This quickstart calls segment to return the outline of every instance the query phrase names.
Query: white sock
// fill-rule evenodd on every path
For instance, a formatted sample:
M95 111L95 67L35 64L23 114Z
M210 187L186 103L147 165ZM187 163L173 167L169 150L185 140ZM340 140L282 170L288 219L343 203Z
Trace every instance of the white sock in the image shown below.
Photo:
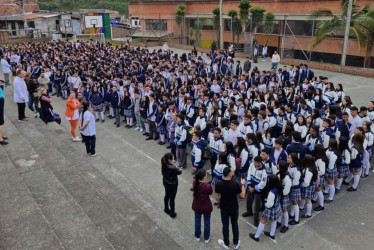
M282 218L283 212L279 218L278 218L277 222L280 223L282 222Z
M353 175L351 172L345 180L346 182L350 182L352 180L353 176Z
M149 123L144 123L145 129L147 133L151 132L149 130Z
M160 134L161 142L165 142L165 135L164 134Z
M272 236L276 235L275 234L277 223L277 221L273 221L271 224L271 228L270 235Z
M297 221L298 223L299 219L299 205L297 204L298 205L293 205L295 213L295 221Z
M305 199L302 199L300 202L300 209L304 209L305 205Z
M63 90L63 94L64 98L67 98L67 90Z
M109 110L110 115L113 117L114 117L114 111L112 107L110 107Z
M356 189L358 185L360 180L360 176L358 175L354 175L353 179L354 179L352 187Z
M324 197L322 191L318 191L317 193L319 202L319 205L322 207L324 207Z
M343 181L343 178L338 178L336 182L336 189L340 189L341 186Z
M104 120L105 120L104 111L100 112L101 119Z
M284 213L283 212L284 222L284 226L288 227L289 225L288 226L289 220L289 215L288 211Z
M310 203L311 204L306 204L306 211L307 209L306 214L307 215L311 215L312 211L312 204Z
M98 119L99 117L98 112L95 112L95 118Z
M329 185L325 185L324 189L324 193L328 193L329 191Z
M329 186L329 198L327 199L332 200L334 199L335 192L335 188L334 184L329 185L331 184L327 185Z
M132 126L133 124L133 118L131 116L129 119L129 125Z
M255 235L256 238L259 238L265 227L265 223L264 225L262 222L260 222L258 227L257 230L256 234Z
M294 216L295 212L295 209L293 205L291 205L291 209L290 214L292 216Z
M126 117L126 124L129 125L129 117Z
M316 201L317 201L318 195L317 197L317 192L314 192L313 199L311 200Z

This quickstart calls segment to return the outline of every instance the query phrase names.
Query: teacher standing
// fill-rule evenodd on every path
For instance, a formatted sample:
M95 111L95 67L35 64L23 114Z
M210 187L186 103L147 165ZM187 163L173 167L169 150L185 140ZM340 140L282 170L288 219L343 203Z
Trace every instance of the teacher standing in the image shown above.
M81 103L76 97L76 96L75 92L71 92L69 97L66 102L66 112L65 114L66 118L69 122L71 127L71 133L73 142L74 141L81 141L81 139L80 138L76 136L76 128L79 121L79 109L81 105Z
M86 102L86 103L83 104L83 111L81 115L80 126L80 131L84 138L85 145L86 147L86 151L88 155L95 156L96 154L95 148L96 140L96 135L95 118L93 114L91 112L91 104L90 104Z
M14 102L17 103L18 109L18 121L27 121L25 114L25 109L27 101L28 103L29 96L24 78L25 78L26 71L20 69L16 71L16 76L14 80Z

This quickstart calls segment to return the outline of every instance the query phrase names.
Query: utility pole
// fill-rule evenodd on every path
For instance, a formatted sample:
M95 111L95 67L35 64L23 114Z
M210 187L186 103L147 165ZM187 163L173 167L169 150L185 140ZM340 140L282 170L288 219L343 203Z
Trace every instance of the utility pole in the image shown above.
M346 22L344 39L343 44L343 48L341 60L341 67L345 66L346 64L346 58L347 50L349 39L350 24L351 22L352 10L353 0L349 0L348 10L347 13L347 17Z
M220 21L220 49L222 50L224 49L223 34L223 29L224 31L223 26L224 26L223 21L223 0L220 0L220 17L219 15Z

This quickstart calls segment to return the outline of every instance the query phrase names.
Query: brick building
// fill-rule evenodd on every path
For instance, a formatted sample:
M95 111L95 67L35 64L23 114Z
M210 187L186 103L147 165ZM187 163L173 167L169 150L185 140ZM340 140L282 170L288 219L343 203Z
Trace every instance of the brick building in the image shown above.
M15 14L19 14L23 12L22 7L22 0L0 0L0 16L6 16ZM38 0L23 0L24 4L25 12L37 12L39 11Z
M340 13L340 0L256 0L250 2L252 6L258 6L263 8L268 12L275 14L274 29L272 33L266 36L260 26L255 36L256 41L262 46L267 39L270 54L275 48L284 53L284 58L289 57L295 59L303 59L308 58L309 60L323 62L339 64L341 55L343 41L342 36L326 38L322 43L312 50L310 49L310 45L315 27L315 22L310 19L310 12L318 8L322 8L331 9L335 15ZM214 30L212 10L219 7L219 0L187 0L183 1L173 0L130 0L129 5L129 12L130 18L139 18L140 22L140 29L146 34L153 34L154 36L172 33L173 38L172 41L175 42L202 47L209 47L212 40L217 40L217 32ZM359 52L356 39L350 39L349 42L347 56L347 65L357 66L362 67L366 48L362 48ZM232 41L232 34L230 26L230 18L224 15L224 40L226 49L228 43ZM186 6L184 22L182 26L178 26L175 20L175 14L179 4L185 4ZM239 0L223 0L223 12L226 13L233 9L238 11ZM193 29L197 19L202 24L200 38L193 34ZM357 5L362 8L366 4L373 4L373 0L357 0ZM243 35L238 42L237 49L243 48ZM374 68L374 48L371 53L372 63ZM196 38L199 40L196 45Z

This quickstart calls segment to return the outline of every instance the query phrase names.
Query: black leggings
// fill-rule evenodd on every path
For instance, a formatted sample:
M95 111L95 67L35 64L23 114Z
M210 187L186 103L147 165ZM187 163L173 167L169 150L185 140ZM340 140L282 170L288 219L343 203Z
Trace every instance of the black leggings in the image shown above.
M169 210L172 213L176 212L175 211L175 198L177 193L178 185L179 184L166 184L164 183L165 190L165 194L164 201L165 210ZM170 204L170 209L169 207Z

